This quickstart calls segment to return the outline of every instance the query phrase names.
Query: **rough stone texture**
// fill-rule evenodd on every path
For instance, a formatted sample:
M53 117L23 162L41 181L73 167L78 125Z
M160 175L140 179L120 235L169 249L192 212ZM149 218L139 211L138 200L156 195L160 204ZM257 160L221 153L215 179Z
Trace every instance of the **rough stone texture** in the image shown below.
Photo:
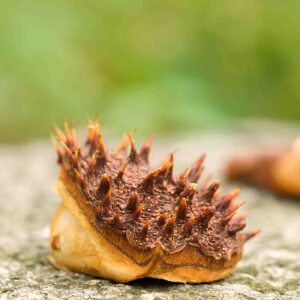
M246 244L244 258L238 265L235 273L227 279L211 284L176 284L155 280L141 280L128 284L118 284L84 275L54 269L47 260L49 228L51 217L60 200L52 188L57 172L53 150L48 142L37 142L20 146L0 146L0 199L1 203L0 224L0 299L173 299L300 299L300 201L275 196L267 192L243 186L241 198L247 201L244 210L251 210L248 222L249 229L258 227L262 229L261 235ZM157 162L163 159L170 150L178 149L175 158L177 172L194 161L201 152L207 152L206 174L211 173L215 177L221 177L223 164L232 153L246 149L268 146L288 142L299 134L300 128L284 124L274 124L263 122L242 123L234 129L205 132L196 135L175 137L162 141L156 141L153 160ZM223 184L224 190L228 190L235 185Z

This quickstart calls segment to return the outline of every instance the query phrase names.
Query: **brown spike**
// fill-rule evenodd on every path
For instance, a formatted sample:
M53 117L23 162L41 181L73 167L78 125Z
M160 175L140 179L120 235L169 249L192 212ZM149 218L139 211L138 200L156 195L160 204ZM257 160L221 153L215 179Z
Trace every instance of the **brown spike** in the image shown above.
M245 201L241 201L230 205L228 209L226 210L226 214L231 214L238 210L241 206L245 204Z
M124 163L123 163L119 169L119 170L118 174L116 178L117 180L121 180L122 179L126 168L129 162L129 159L126 159Z
M247 211L246 211L239 213L235 218L233 221L236 222L244 221L247 217L249 214L249 212Z
M201 199L209 203L212 201L215 193L218 189L220 185L220 184L219 180L215 180L211 182L211 183L206 190L204 190L201 196Z
M165 223L167 219L169 214L167 213L169 212L165 212L161 214L158 220L158 224L161 225L165 224Z
M169 232L173 231L175 223L177 219L177 210L175 210L172 216L167 223L165 229L167 229L165 230Z
M256 230L253 230L249 232L243 233L238 236L238 239L243 240L241 241L245 242L250 239L256 236L257 235L261 232L259 229L254 229Z
M134 218L137 219L138 219L141 213L144 209L144 204L141 204L137 206L134 213Z
M130 144L131 144L131 150L129 155L129 159L132 161L136 161L138 156L136 147L134 139L132 134L131 132L128 136Z
M101 198L103 198L104 196L103 206L107 208L109 205L111 201L111 197L112 189L110 180L107 174L102 174L100 184L97 190L97 195Z
M99 130L99 125L98 123L94 123L94 124L90 122L88 129L88 136L87 141L86 143L90 145L90 152L91 154L96 151L98 152L98 156L102 158L105 158L105 154L106 154L104 145L102 137Z
M188 220L185 225L184 230L186 234L190 234L192 231L193 226L195 222L195 219L192 215Z
M172 176L173 176L174 160L174 155L172 152L169 156L169 161L168 159L170 166L168 170L166 175L169 180L173 180Z
M231 223L228 225L228 229L227 230L230 234L234 234L237 233L237 232L242 230L246 226L246 222L244 221L239 222L241 223Z
M74 170L73 169L75 176L75 178L79 185L82 186L84 185L84 179L77 169L75 167Z
M178 217L181 218L185 218L187 213L187 200L184 198L182 198L179 203L178 213Z
M113 219L113 223L118 226L119 225L121 224L120 214L117 212L114 217Z
M72 123L71 132L71 137L74 145L76 145L76 127L75 129L76 125L75 127L75 122Z
M154 181L160 177L162 177L159 179L163 179L164 177L162 176L165 176L172 166L170 162L168 162L163 165L163 166L152 171L143 179L142 184L145 188L149 188L153 186Z
M146 221L143 226L141 231L141 235L144 236L146 236L149 230L149 223L150 222Z
M139 158L144 161L148 163L149 161L149 155L150 153L153 140L153 136L150 136L145 143L141 148L140 152L139 153Z
M96 148L98 152L101 157L105 157L106 152L105 151L104 143L102 137L102 135L101 134L97 134L96 137Z
M245 220L248 215L248 212L243 212L238 215L228 224L227 231L232 234L234 234L239 231L243 229L246 225L246 224Z
M127 208L132 211L135 211L137 207L138 201L138 194L135 192L130 198L128 204L127 203Z
M90 122L89 121L88 130L88 134L86 143L88 144L92 144L95 136L95 131L97 130L94 125Z
M185 188L182 193L181 196L187 198L192 199L195 194L197 191L198 185L195 183L191 183L186 187Z
M66 144L62 141L59 142L62 144L62 145L65 152L72 161L73 161L74 157L73 158L73 154L72 152Z
M222 226L226 226L232 219L235 215L235 212L232 213L227 215L221 218L220 223Z
M173 159L174 161L173 156L173 154L171 153L168 160L167 160L159 170L159 175L161 175L165 177L172 177L173 166L174 164Z
M66 137L62 130L55 124L53 125L56 135L57 139L59 140L66 141Z
M79 150L75 150L75 152L73 156L73 166L76 168L78 168L78 164L79 154Z
M208 206L210 207L205 207L201 208L200 212L197 217L197 220L196 220L200 227L204 229L207 228L209 223L211 219L214 215L216 211L214 207L212 207Z
M184 172L180 175L179 179L184 185L187 184L188 179L189 177L190 171L190 167L188 167L188 168L184 170Z
M148 188L152 187L155 179L158 175L158 173L157 169L153 171L148 174L143 180L141 184L146 188Z
M217 210L222 211L228 208L230 204L240 193L240 189L238 188L237 188L231 192L227 195L226 195L219 200L217 202L217 206L216 204Z
M95 151L92 155L90 160L88 164L88 172L91 173L92 173L96 166L97 160L96 154Z
M62 159L63 155L62 151L58 146L57 142L54 136L52 135L50 135L52 142L52 143L57 154L57 161L58 163L62 163Z
M69 127L67 122L65 119L64 124L64 126L66 138L67 141L70 141L71 137Z
M128 135L124 135L122 139L122 140L118 146L117 146L115 151L118 152L126 152L128 147L130 143Z
M203 162L205 158L205 154L202 154L195 163L192 167L188 177L190 182L197 182L199 179L204 169L204 167L202 167Z

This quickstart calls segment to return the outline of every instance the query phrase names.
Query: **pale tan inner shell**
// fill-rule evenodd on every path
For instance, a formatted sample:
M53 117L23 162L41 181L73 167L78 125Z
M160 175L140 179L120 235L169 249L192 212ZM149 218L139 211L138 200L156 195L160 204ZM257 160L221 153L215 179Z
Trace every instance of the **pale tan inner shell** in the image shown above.
M165 254L160 247L145 251L138 250L132 247L123 236L119 236L113 232L107 230L102 232L96 229L91 220L96 219L92 211L87 210L82 201L76 198L82 197L78 190L70 192L70 186L66 184L66 180L59 180L55 186L64 201L57 210L52 220L50 241L51 247L50 260L56 267L89 274L114 280L118 282L127 282L139 278L146 277L159 278L175 282L209 282L224 278L232 272L241 255L235 255L229 260L216 260L212 258L204 257L194 246L188 246L181 251L173 254ZM72 189L76 189L75 185Z

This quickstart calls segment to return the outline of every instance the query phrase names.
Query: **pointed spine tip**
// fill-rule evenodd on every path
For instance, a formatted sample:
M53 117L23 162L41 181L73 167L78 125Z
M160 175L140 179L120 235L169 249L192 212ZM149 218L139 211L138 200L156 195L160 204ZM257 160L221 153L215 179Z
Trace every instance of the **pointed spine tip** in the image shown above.
M107 174L103 174L101 177L100 183L98 188L97 191L97 195L101 198L103 198L103 207L108 208L110 204L111 200L112 192L112 188L110 180Z
M157 179L160 183L161 182L165 179L167 179L171 174L172 176L171 172L173 168L173 162L169 160L160 167L152 171L143 179L142 184L145 188L149 188L153 186L154 183Z
M97 152L97 158L102 158L100 159L105 160L106 156L106 153L104 144L101 133L100 133L99 129L99 125L98 123L94 124L90 122L90 123L88 126L88 135L87 139L86 144L90 145L90 154Z
M61 145L62 145L66 155L72 160L73 160L73 154L69 147L66 145L64 141L60 140Z
M196 217L193 216L189 217L189 218L185 225L184 230L186 234L191 234L193 226L195 223L195 218Z
M177 210L175 210L173 214L167 223L165 229L167 232L171 232L175 229L174 228L177 218Z
M149 161L149 157L151 149L151 148L153 141L153 136L150 136L142 147L139 153L139 158L144 161L148 163Z
M133 137L133 133L131 131L128 136L131 147L131 148L129 156L129 160L132 161L136 162L137 160L138 155L135 142Z
M227 195L224 196L217 200L216 206L217 210L221 211L225 211L231 204L234 199L240 194L240 189L238 188L234 190Z
M220 180L216 179L212 181L209 186L208 189L214 192L215 193L218 189L220 186Z
M73 122L71 128L71 137L74 144L75 146L76 144L76 127L75 122Z
M189 183L185 188L183 191L181 195L182 197L192 199L197 192L198 186L196 183Z
M117 226L119 226L121 223L120 214L118 212L114 215L113 219L113 223Z
M130 143L128 136L129 135L124 135L121 141L117 147L116 146L115 152L126 152L128 147Z
M138 203L138 195L136 192L134 193L130 196L127 206L127 210L128 209L132 211L135 211L137 207Z
M149 228L149 223L150 222L146 221L143 226L141 232L141 234L142 236L146 236L148 234Z
M60 165L62 162L63 157L63 153L62 151L59 147L57 143L57 142L56 138L52 135L50 135L50 136L52 143L57 155L57 161Z
M185 169L183 173L179 176L179 179L182 185L186 185L188 182L190 171L191 171L190 167L189 167Z
M67 146L72 148L76 147L76 140L75 125L73 122L71 126L71 131L70 129L67 121L64 121L64 130L65 132L62 136L61 132L60 135L63 137L64 134L64 138L61 139L66 143Z
M235 234L240 231L244 229L246 225L246 222L244 221L240 221L242 222L231 224L229 224L227 231L231 234Z
M182 198L179 203L178 213L178 217L181 218L185 218L187 214L187 202L186 198Z
M78 184L82 187L84 186L84 179L77 169L75 168L73 169L75 177L75 178Z
M76 150L75 151L72 158L73 162L73 166L76 168L78 168L79 156L79 151L78 149Z
M173 167L174 164L173 159L173 155L172 153L169 157L169 158L163 165L160 169L160 175L161 175L165 178L172 177Z
M56 136L58 140L66 141L66 137L62 130L55 124L53 124L53 126Z
M206 229L208 226L210 221L215 214L216 210L214 207L210 206L206 207L204 207L200 212L197 217L197 222L201 228Z
M249 213L247 212L242 212L235 216L228 225L227 227L227 231L231 234L234 234L241 230L245 228L246 224L245 220L247 217Z
M194 182L194 183L198 181L202 174L204 169L203 165L202 167L205 158L205 154L202 154L194 164L191 168L188 178L190 182Z
M88 163L88 172L91 173L95 170L97 161L96 154L95 152L94 152L91 157Z
M134 213L134 218L137 220L140 216L142 212L144 209L144 204L141 204L137 206Z
M158 224L161 225L165 224L167 219L168 219L168 214L169 216L168 212L165 212L161 214L158 220Z
M129 162L129 159L126 159L124 163L123 162L119 169L119 171L117 175L116 180L122 180L124 175L125 170Z
M143 187L148 189L152 187L154 183L154 181L157 176L157 171L155 170L151 172L143 179L141 184Z
M239 239L243 241L244 242L245 242L261 233L261 230L260 229L257 229L253 230L249 232L243 233L239 235Z
M227 210L224 212L227 214L231 214L237 211L239 208L245 204L245 201L239 201L239 202L231 204Z

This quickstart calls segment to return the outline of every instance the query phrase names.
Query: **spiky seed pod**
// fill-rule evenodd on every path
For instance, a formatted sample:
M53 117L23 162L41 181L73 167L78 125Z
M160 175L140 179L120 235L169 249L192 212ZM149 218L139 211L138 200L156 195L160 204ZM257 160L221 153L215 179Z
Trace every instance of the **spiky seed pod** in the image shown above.
M131 195L130 194L129 200L127 206L128 209L132 211L135 211L137 207L138 203L138 195L136 192L134 193Z
M167 232L172 232L174 230L176 219L177 221L177 210L176 210L171 217L167 223L165 228Z
M118 214L117 212L113 218L113 224L117 226L121 224L120 216L119 212Z
M160 215L158 220L158 224L161 225L165 224L167 219L168 219L168 214L169 216L168 212L165 212Z
M146 142L141 148L140 152L139 153L139 158L144 161L148 163L149 161L149 156L151 148L152 142L153 142L153 138L152 136L148 138Z
M243 204L234 200L238 195L238 190L223 196L219 188L219 181L204 180L198 184L198 180L202 174L204 154L178 177L173 174L174 159L172 154L160 167L151 170L149 163L149 156L152 140L150 138L138 152L132 133L125 137L115 151L109 152L104 145L98 124L89 123L87 141L82 147L78 148L74 129L65 124L65 133L56 127L56 138L61 144L60 148L54 140L59 163L62 167L57 187L64 201L64 205L58 211L52 226L52 236L63 235L62 243L70 243L64 249L72 251L72 256L75 260L68 257L68 252L60 252L56 249L52 249L51 259L57 266L85 272L120 281L127 281L144 276L162 278L173 281L199 282L216 280L224 277L231 272L234 266L241 256L243 243L259 232L239 233L245 226L245 214L235 216L235 212Z
M187 202L186 198L181 198L180 203L179 201L178 216L180 218L185 218L187 213Z
M139 219L140 216L145 207L144 204L141 204L137 206L134 212L134 219L137 219L135 220Z
M191 216L188 220L185 225L184 232L187 234L191 234L193 227L193 226L195 222L195 217L193 216Z
M141 235L144 236L146 236L148 232L149 228L149 221L146 221L143 226L141 231Z

